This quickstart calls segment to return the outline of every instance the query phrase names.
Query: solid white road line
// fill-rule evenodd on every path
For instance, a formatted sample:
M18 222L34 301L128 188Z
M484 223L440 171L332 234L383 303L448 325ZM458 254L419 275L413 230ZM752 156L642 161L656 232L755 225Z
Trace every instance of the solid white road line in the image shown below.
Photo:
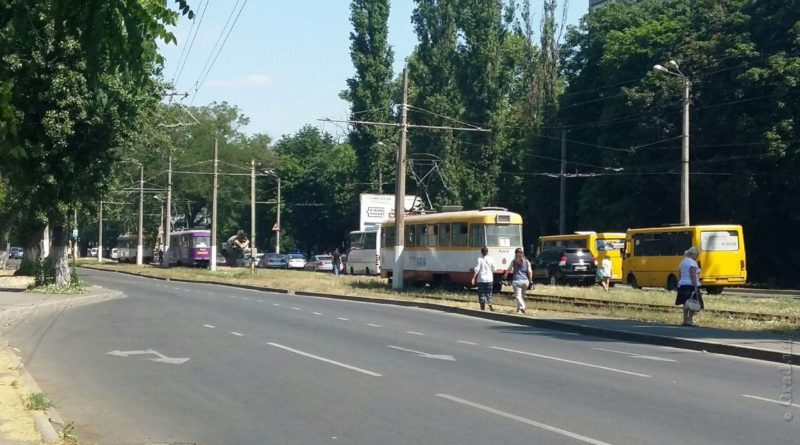
M469 341L459 340L456 342L468 345L476 346L479 344L477 343L471 342Z
M380 328L382 327L382 325L369 323L367 325L371 327Z
M238 332L233 331L229 333L236 336L243 336L245 335Z
M301 351L282 345L276 343L268 342L267 344L305 357L311 358L317 360L351 370L368 375L377 377L381 377L383 375L378 373L353 366L315 355Z
M347 318L341 317L337 317L338 320L345 321L349 321L349 319Z
M646 359L648 360L670 362L678 362L673 359L665 358L654 356L644 355L622 351L600 348L591 348L594 350L615 353L625 355L634 358Z
M800 407L800 404L790 403L792 404L787 405L787 403L782 401L778 400L769 399L757 396L742 394L741 396L746 398L758 400L772 403L779 404L785 407L791 406L796 407Z
M204 324L203 326L208 328L213 329L215 328L215 326L208 324Z
M490 348L503 351L515 353L523 355L547 359L567 363L583 366L615 372L625 374L648 378L652 377L649 375L633 372L597 365L560 358L516 350L498 347L496 346L490 346Z
M406 333L414 335L423 336L426 334L418 332L412 331L406 331Z
M595 445L610 445L610 444L588 437L532 420L477 403L446 394L437 394L437 396L457 403L481 410L499 416L514 420L548 431L587 443Z

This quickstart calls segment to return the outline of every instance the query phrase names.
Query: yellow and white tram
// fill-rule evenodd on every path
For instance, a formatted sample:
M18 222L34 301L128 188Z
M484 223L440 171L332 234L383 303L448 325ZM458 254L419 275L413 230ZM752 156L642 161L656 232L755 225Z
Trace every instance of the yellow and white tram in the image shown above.
M490 207L479 210L413 215L405 216L405 240L403 253L401 257L404 273L404 279L418 284L429 283L434 286L445 285L469 286L481 247L486 246L497 267L495 274L495 286L499 287L503 271L509 267L514 257L514 250L522 247L522 216L502 208ZM381 277L391 279L394 264L395 220L389 220L382 225L381 249Z

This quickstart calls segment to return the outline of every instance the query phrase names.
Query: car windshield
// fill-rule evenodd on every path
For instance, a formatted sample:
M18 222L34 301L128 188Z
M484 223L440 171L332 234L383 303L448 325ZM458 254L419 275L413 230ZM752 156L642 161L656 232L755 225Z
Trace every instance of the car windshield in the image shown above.
M316 259L319 261L330 261L332 260L332 256L316 256Z
M289 257L289 259L303 259L304 261L305 257L303 255L299 254L290 254Z

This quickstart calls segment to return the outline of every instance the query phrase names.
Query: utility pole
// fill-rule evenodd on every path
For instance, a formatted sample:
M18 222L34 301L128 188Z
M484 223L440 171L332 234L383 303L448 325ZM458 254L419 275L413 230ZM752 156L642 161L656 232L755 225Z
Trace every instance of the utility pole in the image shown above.
M667 67L657 64L653 66L654 70L681 78L684 87L683 96L682 150L681 157L681 203L680 216L682 225L686 226L690 226L690 209L689 186L689 169L690 153L689 138L690 124L689 120L690 108L690 98L691 82L687 76L681 71L677 62L670 60Z
M99 236L98 247L98 262L102 262L103 240L103 202L101 199L99 209L99 227L98 232Z
M143 165L144 164L140 163L140 189L139 212L139 226L138 231L137 254L137 265L139 266L143 265L143 202L144 202L143 198L144 194L143 191L144 187L143 172Z
M559 233L564 235L566 230L565 219L566 193L566 130L562 129L561 152L560 181L560 199L559 222Z
M172 156L170 153L168 161L167 191L166 204L166 214L164 232L164 246L162 256L162 261L161 263L162 267L169 267L169 255L171 232L171 209L172 187Z
M278 188L277 193L277 219L276 223L279 229L276 232L276 253L280 253L280 244L281 222L281 179L278 175L277 180L277 184Z
M211 239L211 253L209 261L209 267L210 271L215 272L217 269L216 259L217 253L217 205L218 183L218 138L215 136L214 149L213 176L212 205Z
M251 272L255 274L255 268L256 266L255 261L257 252L255 244L256 236L256 192L255 159L251 159L251 245L250 243L251 251Z
M395 206L395 251L392 278L392 285L393 289L403 289L404 268L402 252L404 248L405 230L404 223L405 201L405 185L406 153L408 126L407 122L408 96L408 70L404 67L403 76L403 99L401 111L401 125L400 146L397 154L396 169Z
M682 140L681 179L682 183L681 194L681 221L683 225L690 226L689 184L689 127L690 123L689 119L690 105L690 89L691 83L684 75L683 79L684 87L683 110L683 129Z
M74 240L73 249L73 259L78 259L79 255L78 241L79 235L73 236ZM78 233L77 213L77 209L75 206L73 209L73 223L74 233Z

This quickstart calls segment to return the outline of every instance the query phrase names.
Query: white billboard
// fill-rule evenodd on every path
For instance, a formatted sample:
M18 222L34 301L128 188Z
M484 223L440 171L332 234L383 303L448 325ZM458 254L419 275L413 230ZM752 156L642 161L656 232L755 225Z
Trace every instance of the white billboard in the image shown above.
M387 220L394 218L395 202L395 196L386 194L360 194L360 230L369 230L374 229ZM413 208L421 208L422 204L421 200L413 196L406 195L405 200L405 209L410 210Z

